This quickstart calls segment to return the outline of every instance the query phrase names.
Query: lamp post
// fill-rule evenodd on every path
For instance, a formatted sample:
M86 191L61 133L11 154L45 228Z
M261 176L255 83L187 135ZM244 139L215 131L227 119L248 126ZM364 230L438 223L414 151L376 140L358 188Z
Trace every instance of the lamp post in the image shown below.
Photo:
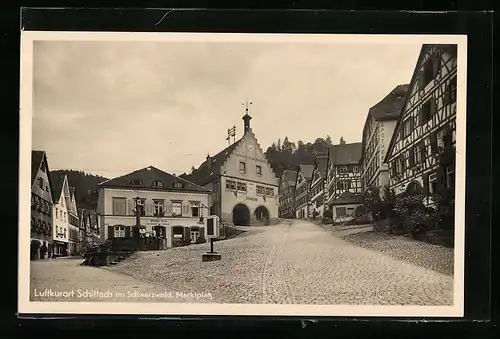
M135 203L135 209L136 225L135 223L136 230L136 234L139 234L139 230L141 226L141 215L143 207L143 205L142 200L138 197L137 197L134 199Z

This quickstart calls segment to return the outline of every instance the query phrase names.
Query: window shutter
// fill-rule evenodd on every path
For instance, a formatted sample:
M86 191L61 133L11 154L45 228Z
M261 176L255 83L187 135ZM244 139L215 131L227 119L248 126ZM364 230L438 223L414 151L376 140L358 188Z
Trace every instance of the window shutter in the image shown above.
M151 201L146 201L146 207L145 205L146 211L145 210L146 216L152 216L154 213L153 202Z
M424 174L423 177L423 193L425 196L429 195L429 174Z
M171 216L172 214L172 203L169 201L165 201L165 206L164 208L166 217L167 216Z
M114 227L112 226L108 226L108 239L113 239L114 237Z
M127 215L134 215L135 203L136 202L132 199L128 199L127 202Z
M125 229L125 238L130 238L131 236L131 228L130 226L126 226Z

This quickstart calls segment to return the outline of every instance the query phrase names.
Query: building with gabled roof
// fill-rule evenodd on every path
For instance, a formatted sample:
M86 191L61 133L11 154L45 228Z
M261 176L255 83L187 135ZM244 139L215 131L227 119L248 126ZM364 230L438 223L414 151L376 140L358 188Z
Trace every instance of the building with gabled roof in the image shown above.
M189 180L210 189L212 193L211 213L219 216L223 222L231 223L235 225L267 225L275 223L278 217L278 203L279 199L278 190L279 181L257 139L250 126L251 117L247 110L243 117L244 125L244 133L241 138L213 156L208 155L203 163L189 176Z
M300 164L298 167L295 188L295 207L296 217L301 219L305 219L310 217L312 212L311 207L310 191L315 165L308 165Z
M284 170L280 176L279 189L279 218L295 218L295 187L296 181L297 171L289 170Z
M75 193L75 187L69 186L69 193L70 193L68 201L68 220L69 224L68 243L68 247L69 255L73 256L80 253L80 243L81 241L79 235L79 217L78 210Z
M63 256L67 256L69 253L69 211L71 207L70 189L68 181L67 175L58 175L50 172L50 176L53 187L53 198L54 202L53 211L53 246L51 254L56 257Z
M326 200L325 198L327 193L326 189L328 168L330 159L329 154L329 148L326 153L316 154L316 161L314 166L314 170L312 176L310 192L312 213L316 216L322 216L326 208Z
M51 253L53 240L52 231L53 218L52 220L54 202L52 194L53 188L53 184L50 178L50 172L46 152L39 150L32 150L31 163L31 218L30 241L30 259L35 260L40 259L44 254Z
M328 166L327 185L327 205L330 206L333 201L341 196L345 191L357 194L361 194L362 190L360 161L362 153L362 145L361 141L356 143L347 143L330 146L330 158Z
M98 198L97 213L99 217L100 234L101 240L112 239L119 239L125 241L133 237L134 226L137 226L136 203L141 207L139 230L146 238L159 237L164 241L166 247L174 247L174 231L179 228L191 230L189 234L189 241L196 242L197 238L201 236L200 225L200 217L209 215L210 197L211 191L192 182L161 170L153 166L144 168L98 184ZM93 222L89 219L90 227Z
M456 130L457 90L457 44L426 44L422 46L402 108L401 114L397 122L384 159L389 165L389 187L399 194L410 192L419 192L429 196L438 191L440 187L453 189L455 185L455 152ZM440 160L441 150L449 150L448 156ZM428 199L429 204L433 203Z
M409 86L410 85L406 84L397 86L379 102L369 109L363 130L362 140L361 173L361 178L363 186L363 190L373 186L380 188L389 184L389 179L388 166L384 161L387 150L404 102Z

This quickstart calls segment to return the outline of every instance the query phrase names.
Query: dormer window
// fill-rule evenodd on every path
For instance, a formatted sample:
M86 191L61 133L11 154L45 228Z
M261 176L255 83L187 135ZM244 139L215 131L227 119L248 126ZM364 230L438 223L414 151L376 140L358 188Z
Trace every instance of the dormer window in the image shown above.
M174 188L175 188L179 189L184 187L183 183L181 182L175 182L174 184Z
M142 180L136 179L132 179L131 181L130 179L130 184L133 185L141 185L143 184Z
M152 182L152 186L155 187L164 187L164 186L163 182L159 180L156 180Z
M40 177L37 179L37 183L40 188L44 189L44 179Z

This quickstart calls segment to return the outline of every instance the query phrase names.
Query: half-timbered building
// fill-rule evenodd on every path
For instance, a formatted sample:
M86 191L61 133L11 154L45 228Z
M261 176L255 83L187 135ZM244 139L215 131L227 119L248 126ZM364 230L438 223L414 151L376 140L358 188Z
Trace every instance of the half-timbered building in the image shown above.
M354 194L362 194L361 174L360 161L361 157L362 143L358 142L359 143L349 143L330 146L330 158L328 166L327 183L327 205L330 206L333 201L341 196L345 192L350 192Z
M326 203L325 194L326 196L326 185L327 173L329 158L329 152L325 152L324 154L318 154L316 157L315 167L312 176L310 193L311 199L311 204L312 212L313 216L322 216L325 209Z
M280 177L279 192L279 218L295 218L295 188L297 173L297 171L289 170L284 170Z
M406 96L408 89L408 85L398 85L377 104L370 108L364 126L362 139L361 176L363 191L370 187L376 187L380 188L389 185L389 174L388 165L385 161L386 153Z
M409 90L404 103L401 116L398 121L387 152L386 161L390 167L390 186L398 194L412 190L420 191L427 195L435 192L440 185L447 187L454 187L455 177L455 166L454 161L443 167L439 159L440 149L451 149L454 155L456 132L457 73L457 45L431 45L423 45L411 80Z
M301 219L305 219L310 217L311 210L310 207L311 203L310 194L310 190L312 181L312 177L315 165L304 165L300 164L298 168L295 187L295 205L296 217Z

